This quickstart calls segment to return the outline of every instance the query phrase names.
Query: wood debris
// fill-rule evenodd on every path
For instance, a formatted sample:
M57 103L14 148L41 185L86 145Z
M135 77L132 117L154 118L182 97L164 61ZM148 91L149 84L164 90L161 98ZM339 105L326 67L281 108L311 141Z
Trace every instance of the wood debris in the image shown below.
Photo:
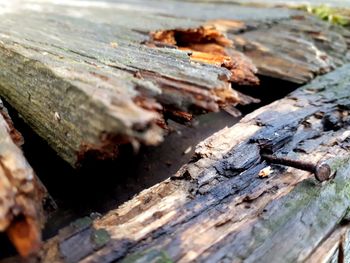
M270 176L273 172L272 168L270 167L272 166L268 166L259 171L258 176L261 178L265 178Z

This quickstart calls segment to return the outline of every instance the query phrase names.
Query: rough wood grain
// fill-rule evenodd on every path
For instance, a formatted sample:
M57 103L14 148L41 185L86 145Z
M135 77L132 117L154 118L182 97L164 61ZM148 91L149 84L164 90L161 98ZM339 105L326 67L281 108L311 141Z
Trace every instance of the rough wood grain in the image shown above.
M34 129L39 134L46 139L61 156L73 165L80 161L88 153L96 153L102 158L116 156L119 144L132 143L136 148L139 143L153 145L161 142L164 132L158 125L163 123L162 109L180 110L186 112L217 111L220 105L241 103L240 94L233 91L230 84L232 73L224 67L212 64L191 62L188 52L175 49L151 47L144 44L149 38L150 28L164 29L170 25L191 27L195 24L200 25L201 21L178 22L179 18L169 19L136 9L139 15L137 25L130 28L129 22L135 18L131 11L124 12L123 5L104 3L113 9L113 18L109 21L99 21L104 17L109 15L104 8L88 7L84 9L84 2L76 1L76 8L52 3L40 3L38 10L32 2L23 1L24 5L20 6L9 4L8 8L3 10L0 32L1 73L0 77L1 85L0 92ZM93 19L85 17L86 12L93 12ZM79 11L82 17L75 15Z
M21 135L16 131L8 114L1 101L0 102L0 200L0 232L5 232L14 245L21 256L26 257L38 251L41 244L41 230L44 218L42 204L47 192L35 174L23 155L19 147L23 141Z
M309 260L326 239L346 217L350 205L349 192L349 114L350 96L348 91L350 83L349 64L331 73L320 77L281 100L264 107L243 118L241 122L233 127L224 129L206 140L197 147L193 160L170 179L142 192L133 199L99 219L76 223L46 243L42 256L42 262L110 262L114 261L133 262L149 262L157 260L183 262L195 260L200 262L302 262ZM271 164L273 172L268 178L262 179L258 177L259 170L269 165L259 157L261 149L283 156L312 162L327 161L336 173L335 178L320 185L311 173ZM85 244L77 247L77 239Z
M268 28L244 33L238 36L228 36L234 40L235 46L251 59L257 67L260 74L293 82L302 84L308 82L316 76L328 72L336 67L349 61L348 47L350 42L349 34L347 30L327 24L317 18L306 16L297 16L289 20L277 23Z
M258 35L267 33L272 42L280 42L279 36L270 32L284 27L288 29L283 38L285 44L289 43L288 39L293 38L296 43L280 51L274 45L276 57L287 49L308 50L306 58L298 58L298 52L285 55L269 70L260 63L267 54L258 52L262 57L251 56L257 65L260 73L300 83L310 80L315 75L326 71L333 67L332 60L322 63L322 56L307 40L311 32L304 33L297 37L290 35L294 28L287 23L274 27L274 23L296 16L299 12L283 9L264 9L239 6L228 3L197 3L182 1L148 1L146 6L143 1L55 1L21 0L20 4L10 1L2 3L0 7L1 24L0 29L0 94L19 112L26 122L58 152L60 156L73 165L79 165L86 157L92 155L96 158L115 158L118 154L120 145L128 143L137 149L139 144L156 145L163 140L165 123L163 113L176 119L189 120L193 113L218 111L220 107L251 103L256 101L232 89L237 85L257 84L256 69L250 60L232 46L232 40L242 32L248 32L241 36L249 39L249 31ZM327 47L338 60L343 63L345 33L331 34L327 31L326 37ZM179 37L170 46L156 41L152 32L176 32ZM259 45L270 45L264 41L251 37L250 42L257 41ZM294 62L299 67L293 71L284 70ZM318 22L317 31L326 29L326 23ZM300 25L294 20L293 25L297 24L297 30L302 30ZM308 26L312 27L314 22L308 19ZM213 33L203 37L206 32L203 28ZM203 41L195 41L199 35ZM271 64L276 58L271 56Z

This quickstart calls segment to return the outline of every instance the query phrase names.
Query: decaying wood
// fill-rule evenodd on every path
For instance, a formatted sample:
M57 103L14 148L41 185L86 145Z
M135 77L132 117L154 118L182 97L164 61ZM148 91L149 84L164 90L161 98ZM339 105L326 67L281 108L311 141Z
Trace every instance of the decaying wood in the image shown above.
M316 34L308 32L295 37L292 26L281 21L295 18L300 12L282 9L266 9L238 6L233 4L177 1L148 1L147 6L141 1L113 1L103 2L22 0L20 5L10 1L0 7L1 24L0 29L0 94L19 112L26 122L58 152L60 156L73 165L77 165L88 155L93 155L97 158L115 158L118 154L120 144L131 143L136 149L139 144L156 145L162 141L165 131L164 111L168 116L185 121L194 113L218 111L220 107L232 109L231 112L238 113L232 107L238 104L245 104L257 101L232 89L237 85L251 85L258 84L255 67L249 59L232 45L232 41L255 62L260 73L297 82L307 81L315 75L326 71L330 68L327 61L321 64L320 52L309 50L313 48L305 38ZM294 51L285 56L268 71L258 62L263 60L271 64L265 53L259 53L262 58L245 51L248 45L238 41L240 34L245 31L241 38L258 45L268 45L257 37L249 39L249 34L268 34L267 38L276 43L281 41L277 35L272 33L269 27L287 28L282 39L294 39L296 43L285 40L284 45L290 44L292 50L308 50L306 62L302 57L298 70L285 70L292 59L298 61L299 53ZM343 58L344 35L333 33L328 45L337 58ZM317 23L317 32L326 28L326 23L307 20L310 24ZM270 74L271 70L280 74ZM273 53L279 53L276 47Z
M15 130L12 122L1 101L0 108L1 113L0 118L0 232L5 232L21 256L25 257L38 251L41 244L41 229L43 226L43 210L42 208L43 200L46 195L46 191L28 163L22 153L19 147L23 140L20 134Z
M86 153L91 152L107 157L117 155L118 145L126 143L155 145L161 141L164 133L158 124L162 122L162 109L186 112L217 111L221 105L241 103L241 98L231 88L232 72L220 65L191 62L188 52L168 48L150 47L145 43L150 40L149 34L152 30L180 26L188 28L199 27L204 22L196 21L181 22L180 18L166 18L140 6L141 10L136 9L137 15L132 11L126 11L123 3L111 3L109 8L84 5L79 1L75 7L68 4L40 3L39 11L32 7L33 1L21 6L11 5L3 10L1 29L0 67L1 93L36 131L67 161L74 164L83 159ZM77 17L74 12L80 12L84 17ZM224 39L223 34L216 32L217 36ZM103 21L107 16L110 21Z
M242 7L227 3L218 3L149 0L146 7L143 1L55 1L23 0L20 6L11 2L0 5L0 94L19 112L26 122L70 164L77 165L88 155L97 158L116 158L121 144L132 144L136 149L140 144L155 145L161 142L166 131L165 115L180 121L190 121L193 114L224 109L236 114L234 106L257 101L233 89L238 86L259 84L256 73L297 83L304 83L347 62L348 32L298 12L289 10ZM104 262L120 260L148 262L157 258L185 262L193 260L204 261L269 262L283 259L291 262L316 259L322 246L339 255L344 248L334 246L339 234L334 232L349 207L347 175L348 123L349 104L347 67L316 81L279 102L266 107L243 119L240 124L222 131L198 146L194 160L169 180L143 192L129 202L98 220L84 219L74 223L45 245L40 259L45 262L63 261ZM20 182L18 193L10 185L7 158L1 160L6 190L14 199L4 201L5 215L1 231L5 230L22 255L27 255L37 248L40 240L40 193L34 193L36 182ZM329 158L332 166L339 169L335 179L322 185L311 179L309 173L273 166L273 173L267 178L258 178L259 171L268 165L260 159L260 147L298 159L307 159L313 162ZM30 169L22 156L13 162ZM10 125L5 134L11 133L14 140L20 139ZM23 176L23 169L12 171L13 176ZM17 234L25 230L27 235L23 239ZM29 172L24 176L32 178L33 174Z
M230 80L234 83L240 85L259 85L259 79L255 76L257 70L250 60L246 58L243 54L234 50L232 45L232 41L223 36L223 34L218 31L214 25L208 25L205 27L201 27L193 29L189 29L185 30L181 29L169 30L154 32L151 33L152 41L163 43L170 47L172 46L188 52L191 60L215 65L220 67L222 66L230 70L232 73ZM237 27L236 23L232 26Z
M349 151L350 98L349 91L350 79L349 74L350 64L318 78L284 98L247 115L239 124L226 128L199 144L192 162L182 167L178 173L171 178L142 192L133 199L99 219L93 221L85 219L74 224L46 243L42 255L42 262L110 262L114 261L133 262L152 262L157 260L181 262L197 261L202 262L310 262L318 253L318 248L325 247L333 249L332 242L325 241L328 237L332 238L333 232L347 218L350 205L349 190ZM286 167L268 164L260 158L261 149L282 156L312 162L326 161L335 173L335 177L324 183L317 182L311 173ZM264 178L259 178L259 171L270 165L273 173Z

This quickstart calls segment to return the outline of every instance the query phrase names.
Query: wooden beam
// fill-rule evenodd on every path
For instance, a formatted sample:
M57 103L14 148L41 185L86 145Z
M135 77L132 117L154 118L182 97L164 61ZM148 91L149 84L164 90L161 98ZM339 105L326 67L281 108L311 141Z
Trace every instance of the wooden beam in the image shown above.
M106 2L64 1L26 1L20 6L11 2L2 4L0 11L2 22L0 26L0 94L19 112L26 122L58 152L60 156L74 166L78 165L88 156L103 159L117 157L120 144L132 144L136 150L140 144L155 145L161 142L165 133L164 111L175 119L185 121L191 119L192 114L218 110L223 107L245 104L257 101L235 91L231 86L258 84L255 66L244 54L234 49L232 40L253 60L262 74L301 83L329 70L334 66L328 58L328 50L343 64L345 34L330 34L326 24L309 19L299 22L295 17L301 13L284 9L263 9L230 4L194 3L183 1L149 1L146 7L142 1L110 1ZM252 43L273 48L272 55L267 56L263 51L245 52ZM164 39L157 38L157 32L174 33L171 45L164 43ZM322 50L310 40L322 37L327 44ZM306 29L313 26L317 27L317 32L326 31L318 36ZM282 41L287 46L281 49L275 44ZM284 32L283 37L273 33L277 29ZM296 49L307 53L302 59ZM246 39L247 43L239 45L238 39ZM281 22L275 26L276 22L292 19L292 23ZM295 36L295 28L303 33ZM238 36L242 32L248 32Z
M302 262L309 259L322 243L346 217L350 206L349 191L349 119L350 99L348 91L350 80L349 74L350 65L347 65L319 78L309 84L295 91L285 98L263 107L242 119L239 124L224 129L198 145L192 161L183 167L169 179L141 192L138 196L102 217L80 227L74 224L46 243L42 255L43 262L63 261L68 262L110 262L115 260L127 262L148 262L157 259L185 262L195 260L201 262L216 262L223 260L238 262L244 260L248 262ZM322 161L327 162L336 174L331 180L323 183L318 182L311 173L287 167L269 164L260 157L261 149L271 151L276 155L316 163ZM271 166L272 174L264 178L259 178L259 170ZM101 234L99 242L91 238L97 230ZM74 246L78 239L82 245L78 247Z
M68 162L75 165L81 161L87 153L95 152L98 158L108 158L117 156L119 144L131 143L137 148L138 144L155 145L162 141L164 130L159 126L164 124L162 111L167 109L187 112L218 111L220 105L245 103L231 87L232 72L222 66L205 63L192 63L188 52L175 49L150 47L145 44L149 39L150 28L158 28L181 25L189 27L201 25L201 21L191 21L179 23L179 18L169 19L138 10L137 17L123 10L124 6L120 4L107 4L114 12L105 13L106 9L92 6L85 8L83 2L78 1L76 7L51 3L41 3L39 12L32 8L30 1L21 7L11 5L3 10L2 19L4 23L0 26L1 84L0 92L34 129L41 136ZM129 22L133 25L132 21L135 17L139 19L136 26L130 27ZM78 11L85 16L79 19L74 13ZM92 11L94 19L87 18ZM109 16L110 22L101 20ZM163 25L164 19L168 22Z

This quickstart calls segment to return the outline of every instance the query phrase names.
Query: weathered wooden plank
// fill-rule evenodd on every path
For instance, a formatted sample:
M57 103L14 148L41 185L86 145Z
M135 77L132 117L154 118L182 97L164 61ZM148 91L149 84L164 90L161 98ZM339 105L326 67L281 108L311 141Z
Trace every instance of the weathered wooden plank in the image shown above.
M97 158L115 158L118 154L120 144L131 143L136 150L139 144L155 145L161 142L165 132L164 111L175 118L190 119L192 113L218 110L229 105L245 104L255 101L231 89L237 85L257 84L254 65L241 53L233 49L231 41L225 35L232 37L242 31L261 30L280 20L288 19L301 13L283 9L262 9L229 4L197 3L182 1L149 1L146 7L142 1L55 1L23 0L20 5L10 2L2 4L0 12L2 20L0 27L0 93L45 140L70 164L77 165L88 155L93 155ZM272 74L258 63L259 58L254 57L261 73L297 82L309 81L316 74L325 72L331 68L332 62L321 63L320 53L304 41L308 34L303 34L291 48L303 50L309 47L306 59L292 52L271 70L280 74ZM344 35L335 33L325 40L331 40L324 49L333 51L332 56L343 62L343 49ZM172 46L160 46L149 33L162 31L182 33L180 39L176 39ZM294 62L299 63L299 70L282 72ZM318 30L324 30L327 24L319 22ZM270 29L271 42L278 42L272 33ZM201 42L192 37L200 35ZM282 31L288 23L280 26ZM290 38L287 33L285 43Z
M233 127L224 129L206 140L198 146L192 162L182 167L178 173L168 180L142 192L137 196L117 209L94 221L90 227L67 229L46 243L42 256L42 261L47 262L59 261L72 262L78 260L82 262L109 262L123 259L127 262L149 262L153 259L170 259L177 262L186 262L194 260L201 262L302 262L310 258L326 237L346 218L349 205L349 168L348 139L350 96L348 90L350 83L349 71L350 64L321 77L292 93L285 98L262 108L243 118L241 122ZM336 173L335 178L320 184L311 173L271 164L273 172L269 177L262 179L258 177L259 171L268 165L260 156L261 149L273 151L275 154L312 162L327 161ZM97 250L93 240L81 250L67 246L73 241L88 236L87 231L98 231L103 231L103 245Z
M328 24L316 18L310 16L299 14L289 19L276 22L269 25L258 25L254 26L229 20L220 20L208 22L208 24L220 29L228 34L228 38L233 40L235 48L243 53L252 60L260 75L281 79L291 82L301 84L305 83L311 80L316 76L330 71L337 67L342 65L349 60L348 48L350 37L349 32L345 29ZM183 35L190 32L179 30L168 30L154 33L154 38L167 44L176 44L176 37L180 48L187 50L199 51L206 50L195 43L189 43L189 40L183 41ZM206 61L194 53L191 58L195 59L199 57L198 61ZM251 79L247 73L247 79ZM239 84L243 81L235 81ZM238 57L236 53L233 57Z
M43 4L37 11L29 2L23 7L11 10L11 5L2 16L1 31L1 93L21 114L37 133L44 137L63 158L72 164L76 164L88 152L100 153L102 158L114 156L118 150L117 145L125 143L154 145L162 140L163 130L157 125L162 122L162 108L176 109L182 111L217 111L220 105L240 103L239 95L231 89L230 82L232 72L221 66L190 62L187 52L171 49L149 47L142 43L149 39L148 33L140 32L140 28L131 29L120 25L92 22L83 18L76 17L75 12L67 7L60 15L49 13L57 6L52 4L47 7ZM130 15L118 12L113 21L130 20ZM152 17L140 18L140 24L146 24Z
M349 57L348 51L349 39L349 35L348 31L340 28L334 27L316 18L305 16L298 16L287 21L282 21L268 28L257 31L248 32L238 36L232 36L236 47L253 60L258 69L260 74L301 84L309 81L317 75L323 74L348 61Z
M316 18L305 16L300 12L286 9L266 8L261 9L234 5L228 1L198 1L194 3L190 1L160 1L154 0L149 2L149 6L141 11L148 13L150 19L139 25L135 20L128 22L128 26L143 32L147 32L159 30L158 22L162 17L158 14L170 16L170 20L164 26L163 30L185 29L189 27L183 21L184 16L192 22L192 27L196 28L204 24L213 25L221 31L228 32L229 39L236 39L235 34L248 31L248 33L239 36L235 42L237 48L244 51L256 64L260 70L259 74L280 78L299 83L304 83L310 80L316 75L340 65L347 61L346 48L349 41L349 32L339 27L335 27ZM142 1L110 1L115 8L123 8L127 13L130 9L140 11ZM109 11L104 9L102 11L92 4L93 8L83 16L93 18L92 14L96 15L102 21L107 22ZM194 9L198 12L187 11ZM100 18L102 12L104 18ZM125 25L125 22L117 22Z
M19 146L23 143L23 139L20 134L16 131L6 109L0 100L0 232L5 232L14 245L21 256L25 257L37 252L41 244L41 231L44 221L43 201L46 196L46 190L36 176L20 150Z

